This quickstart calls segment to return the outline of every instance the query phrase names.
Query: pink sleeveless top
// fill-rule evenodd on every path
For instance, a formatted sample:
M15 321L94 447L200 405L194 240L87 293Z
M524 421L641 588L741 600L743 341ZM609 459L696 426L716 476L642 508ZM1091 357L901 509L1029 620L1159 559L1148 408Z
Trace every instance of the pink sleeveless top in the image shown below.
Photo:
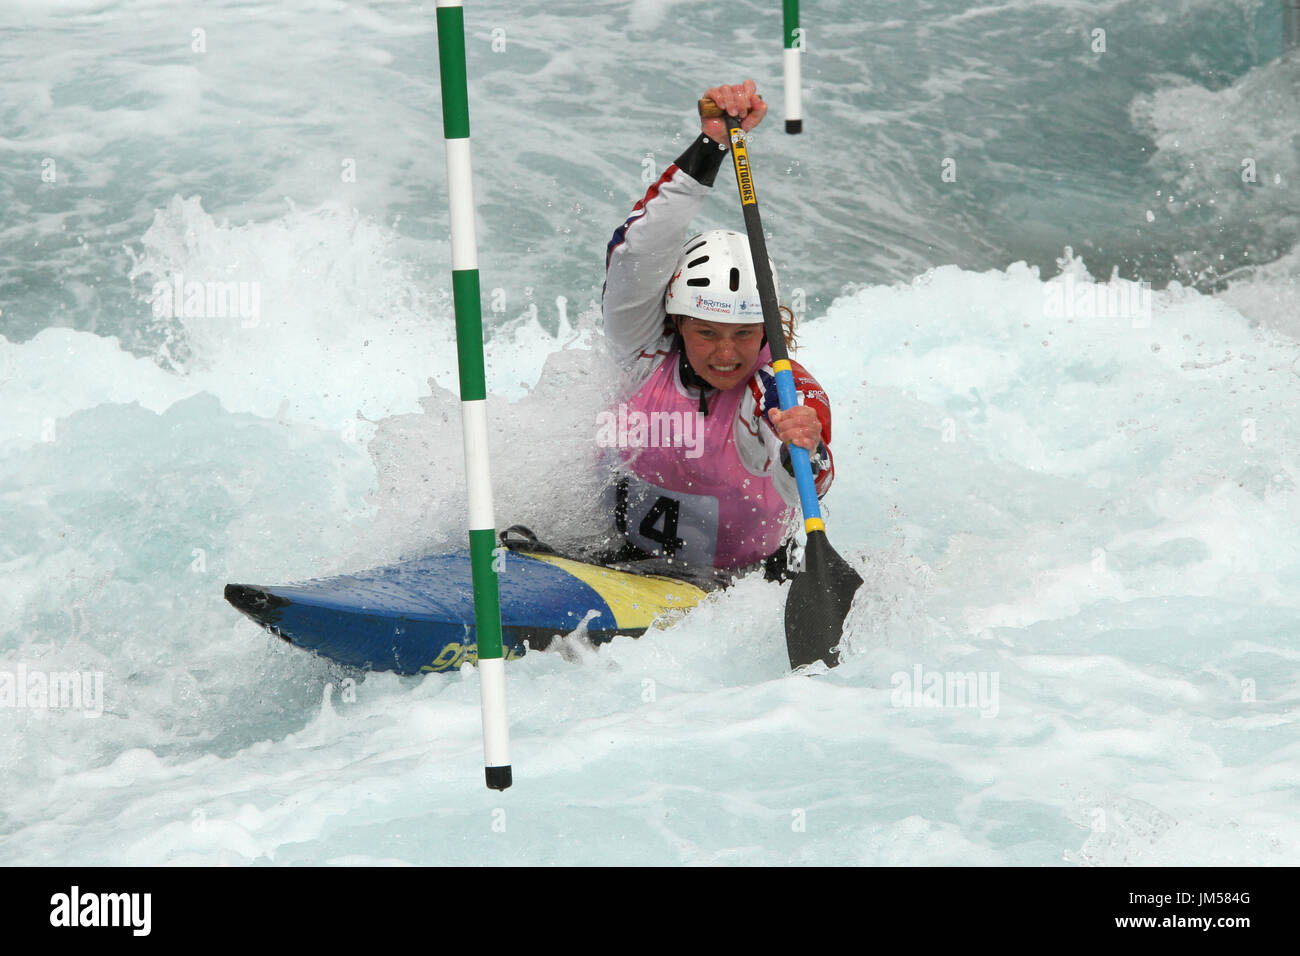
M738 412L750 380L723 391L708 391L708 415L700 414L698 390L684 391L678 384L679 351L675 347L626 405L626 431L620 421L620 454L626 478L618 484L618 527L632 544L654 555L669 554L687 563L733 569L763 560L783 543L791 507L782 500L769 475L755 475L742 462L735 444ZM770 363L770 352L764 346L758 364Z

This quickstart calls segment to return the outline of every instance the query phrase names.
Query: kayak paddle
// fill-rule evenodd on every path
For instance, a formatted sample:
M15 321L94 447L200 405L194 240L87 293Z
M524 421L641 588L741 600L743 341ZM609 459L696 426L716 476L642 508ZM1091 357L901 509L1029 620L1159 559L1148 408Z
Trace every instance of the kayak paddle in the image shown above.
M825 532L807 450L791 443L788 447L799 494L807 537L803 568L794 577L787 598L784 622L790 665L795 668L821 660L833 668L837 663L843 623L863 579L830 545ZM741 122L704 97L698 104L702 118L724 118L730 135L731 150L743 212L777 384L780 406L783 412L799 403L787 350Z

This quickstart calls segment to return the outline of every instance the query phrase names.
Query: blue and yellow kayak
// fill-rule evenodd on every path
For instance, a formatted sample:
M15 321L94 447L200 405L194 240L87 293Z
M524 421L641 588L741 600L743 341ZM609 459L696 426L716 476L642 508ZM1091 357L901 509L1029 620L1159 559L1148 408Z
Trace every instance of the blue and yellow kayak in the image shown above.
M287 642L345 665L408 674L446 671L477 659L470 553L466 551L426 557L367 572L280 586L226 585L225 598L238 610ZM541 649L557 636L571 633L585 623L589 640L599 644L620 635L640 636L666 613L695 607L707 592L683 580L614 570L550 554L505 552L498 567L503 638L508 661L524 655L526 648Z

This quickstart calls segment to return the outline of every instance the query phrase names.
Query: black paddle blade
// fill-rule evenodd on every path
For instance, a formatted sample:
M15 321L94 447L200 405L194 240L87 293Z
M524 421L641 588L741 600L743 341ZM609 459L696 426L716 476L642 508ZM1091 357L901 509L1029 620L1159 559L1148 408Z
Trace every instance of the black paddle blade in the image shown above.
M863 583L857 572L832 548L823 531L813 531L808 534L803 570L795 576L787 597L785 623L788 652L792 669L821 660L832 668L840 661L835 649L841 640L843 623L857 590Z

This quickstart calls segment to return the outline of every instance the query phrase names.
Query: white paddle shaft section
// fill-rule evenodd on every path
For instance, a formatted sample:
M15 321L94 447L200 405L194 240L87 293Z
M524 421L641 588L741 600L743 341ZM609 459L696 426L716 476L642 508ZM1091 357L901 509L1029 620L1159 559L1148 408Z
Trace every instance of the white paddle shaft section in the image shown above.
M486 400L471 400L461 402L464 447L466 458L466 474L468 497L468 529L472 530L495 530L494 507L491 485L488 443Z
M453 271L478 269L475 211L473 197L470 143L468 138L446 139L446 155L448 175L448 197L450 217L452 264Z

